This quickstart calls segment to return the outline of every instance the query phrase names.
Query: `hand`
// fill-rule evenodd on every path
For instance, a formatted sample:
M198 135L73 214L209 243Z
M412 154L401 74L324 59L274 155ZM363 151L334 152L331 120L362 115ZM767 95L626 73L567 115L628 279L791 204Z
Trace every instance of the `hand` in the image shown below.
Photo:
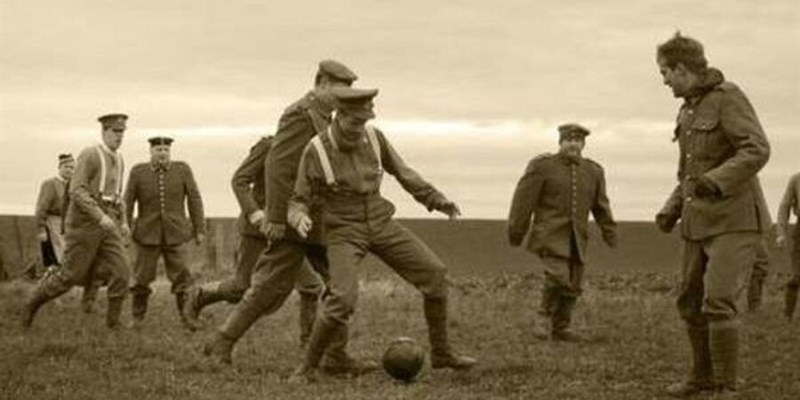
M194 239L196 245L200 246L201 245L205 242L205 235L202 233L197 233Z
M259 209L255 211L248 215L248 220L251 224L255 226L260 227L262 222L265 217L265 215L264 211Z
M265 235L268 242L272 242L282 240L285 236L286 228L286 224L270 222L266 221L266 222L262 224L262 233Z
M306 239L313 225L311 218L307 214L301 213L297 213L295 217L292 225L298 233L303 239Z
M461 213L459 207L453 202L449 200L444 199L435 206L436 210L445 214L449 217L450 220L453 220L462 214Z
M100 227L103 229L107 230L111 230L115 229L116 225L114 221L107 215L104 214L101 219L99 223Z
M661 231L665 233L670 233L674 228L677 222L678 218L662 213L656 214L656 221L655 219L656 224Z
M41 229L37 234L37 240L41 242L46 242L48 239L47 231L43 229Z
M776 244L779 248L783 248L786 244L786 236L783 234L779 234L776 238Z
M721 193L720 189L717 186L711 179L705 176L701 176L696 182L694 189L694 194L699 198L706 198L719 196Z

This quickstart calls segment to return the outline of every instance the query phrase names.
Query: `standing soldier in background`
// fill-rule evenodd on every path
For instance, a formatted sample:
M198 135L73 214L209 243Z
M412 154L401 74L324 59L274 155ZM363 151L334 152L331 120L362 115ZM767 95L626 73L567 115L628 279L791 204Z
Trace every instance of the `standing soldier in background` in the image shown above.
M38 228L37 238L41 245L43 265L51 272L62 265L64 254L63 219L65 199L66 195L65 190L73 174L75 166L75 160L71 154L59 154L58 159L58 175L43 182L39 192L35 213Z
M777 233L776 242L779 247L785 247L788 235L792 235L792 246L790 252L792 271L792 277L785 287L785 304L784 315L788 318L792 318L795 311L800 285L800 173L796 173L789 180L786 190L779 207L777 221ZM789 233L789 219L792 212L797 216L793 232Z
M275 136L265 164L266 215L262 227L268 246L260 256L254 269L251 286L228 316L225 322L204 345L204 353L223 363L230 363L233 346L262 315L269 315L279 309L296 285L305 258L312 264L313 268L323 276L327 274L327 258L318 232L313 233L307 238L302 238L286 226L288 203L292 195L298 167L303 151L310 140L319 133L325 132L330 124L333 105L331 90L336 87L348 87L358 78L348 67L336 61L326 60L320 62L314 80L314 88L284 111L280 118ZM334 340L325 358L325 365L328 371L334 373L360 373L377 367L376 363L363 362L349 356L346 351L348 332L344 328Z
M184 325L189 326L182 313L187 293L192 284L192 278L186 264L184 243L193 239L197 245L203 244L205 225L202 199L190 167L186 162L171 160L171 146L173 139L165 137L149 138L151 158L150 162L137 164L131 170L124 196L127 219L133 221L134 204L138 204L137 217L133 225L133 240L137 245L137 254L134 269L134 280L132 288L132 315L137 328L142 325L148 306L148 300L151 293L150 284L156 277L156 269L159 257L163 257L167 276L172 284L171 290L175 297L178 314ZM192 221L186 218L186 204Z
M128 282L130 275L125 245L130 233L121 196L124 168L122 156L118 150L122 143L128 117L123 114L108 114L98 119L102 126L102 144L85 148L79 155L73 177L70 182L69 196L70 200L66 220L64 266L55 273L44 278L26 303L22 312L22 325L26 328L31 326L36 313L43 304L64 294L73 286L86 282L93 277L95 268L100 265L109 270L108 303L106 322L108 327L114 329L120 326L121 307L128 292Z
M540 257L544 265L545 279L539 313L550 319L550 339L558 341L575 341L581 338L568 330L574 307L582 291L581 284L587 258L586 253L588 242L588 218L590 211L601 230L605 243L612 248L617 244L616 226L606 193L604 171L599 164L581 155L589 130L577 124L566 124L558 127L560 151L556 155L544 154L531 160L516 188L509 213L508 236L512 246L521 246L524 236L530 231L527 249ZM533 334L541 338L547 337L547 333L538 331Z
M265 218L264 208L265 204L265 161L274 137L263 137L251 148L249 153L235 172L230 184L240 206L241 213L237 222L240 234L238 254L233 276L225 280L195 287L190 291L185 310L185 318L197 329L200 325L198 319L199 313L205 306L221 301L237 304L250 286L252 273L259 256L267 247L267 241L260 228ZM303 263L294 284L300 295L300 344L306 344L316 314L318 299L323 287L319 278L307 263Z
M702 44L696 40L678 34L657 47L657 63L665 85L671 87L674 97L684 99L678 115L674 139L679 143L678 184L655 219L661 231L670 232L680 219L683 240L682 281L677 306L686 326L693 354L693 369L687 381L669 386L667 393L684 398L704 391L733 392L737 389L739 342L738 294L743 290L755 261L758 243L769 227L770 219L757 174L769 159L769 145L752 105L738 86L725 80L720 70L708 67Z

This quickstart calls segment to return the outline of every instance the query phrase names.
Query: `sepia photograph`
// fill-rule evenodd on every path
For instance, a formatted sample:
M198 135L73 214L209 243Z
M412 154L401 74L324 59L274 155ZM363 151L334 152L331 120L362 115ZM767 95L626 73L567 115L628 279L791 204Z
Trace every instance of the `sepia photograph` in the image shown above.
M372 1L140 0L132 3L89 0L0 0L0 400L300 399L397 400L537 399L594 400L701 399L787 400L800 398L800 5L797 0L638 0L520 0Z

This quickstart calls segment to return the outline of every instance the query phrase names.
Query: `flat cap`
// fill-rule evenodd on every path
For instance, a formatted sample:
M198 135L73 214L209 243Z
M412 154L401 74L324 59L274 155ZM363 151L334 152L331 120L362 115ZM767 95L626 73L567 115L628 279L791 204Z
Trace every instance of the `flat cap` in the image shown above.
M58 164L59 166L66 163L74 161L74 157L72 156L73 155L68 153L58 154Z
M590 134L590 131L586 128L576 123L569 123L558 126L559 136L559 140L572 139L583 139Z
M113 113L111 114L107 114L99 117L98 120L101 124L104 129L112 128L113 129L126 129L126 123L128 116L124 114L118 113Z
M378 89L365 89L346 87L335 87L330 91L335 101L334 107L338 113L350 115L366 119L371 119L375 117L373 110L374 104L373 99L378 93Z
M352 83L358 79L357 75L353 71L343 64L334 60L327 59L320 62L318 68L318 74L324 74L341 81Z
M164 137L159 136L155 137L152 137L148 139L149 144L150 142L151 148L152 146L165 145L170 146L174 140L175 139L173 139L169 137Z

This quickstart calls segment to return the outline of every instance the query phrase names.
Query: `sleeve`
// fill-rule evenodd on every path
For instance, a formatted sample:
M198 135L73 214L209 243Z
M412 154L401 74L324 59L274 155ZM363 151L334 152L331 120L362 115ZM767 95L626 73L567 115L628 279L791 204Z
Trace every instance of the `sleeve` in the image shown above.
M265 167L265 161L269 148L268 139L264 139L254 146L235 172L231 180L231 187L243 213L248 216L260 208L253 196L252 186L258 175Z
M183 164L184 184L184 188L187 199L188 208L194 231L194 235L205 234L205 224L204 209L201 195L189 164Z
M82 151L77 160L75 170L71 182L69 194L71 202L75 204L81 211L89 215L99 223L105 214L96 201L92 196L91 181L91 177L96 172L99 167L98 154L90 147Z
M289 220L293 219L297 213L309 214L311 205L316 199L319 188L319 184L322 174L318 156L313 146L309 143L303 151L302 158L298 166L297 176L294 184L293 195L288 207Z
M543 186L544 178L540 167L535 159L530 161L523 175L520 179L516 187L512 200L509 213L507 230L509 242L513 246L519 246L521 243L529 228L532 215Z
M376 129L376 135L381 146L381 156L384 168L386 172L394 176L403 188L418 202L424 205L429 211L433 210L438 203L445 199L445 196L440 192L431 184L426 181L414 170L407 165L386 138L383 133Z
M739 186L751 179L768 161L770 154L769 144L753 108L746 96L738 89L723 92L721 104L720 123L724 134L735 150L735 154L720 165L704 174L715 183L723 195L735 192Z
M126 188L123 197L123 203L125 208L125 212L124 214L126 219L129 223L133 221L133 217L134 205L136 201L137 197L137 186L138 182L136 178L139 175L135 173L137 167L133 167L130 171Z
M49 180L46 180L41 184L36 204L35 213L37 225L39 229L45 229L46 227L47 212L53 200L55 194Z
M315 132L310 120L303 110L299 109L285 112L279 122L278 130L274 138L272 148L266 158L265 169L265 187L267 192L268 220L275 223L286 223L288 202L292 195L298 167L304 148L313 135L308 132Z
M659 215L668 218L675 223L680 219L682 212L683 203L681 187L680 185L676 185L663 206L657 215Z
M598 181L597 190L594 203L591 209L592 214L596 222L601 230L604 241L611 247L616 247L617 241L617 225L614 219L606 191L606 183L603 169L597 164L597 176Z
M777 219L777 231L778 235L783 236L787 234L788 230L791 209L797 207L798 201L800 201L797 197L798 189L798 185L800 185L800 173L792 177L787 185L786 190L779 205Z

